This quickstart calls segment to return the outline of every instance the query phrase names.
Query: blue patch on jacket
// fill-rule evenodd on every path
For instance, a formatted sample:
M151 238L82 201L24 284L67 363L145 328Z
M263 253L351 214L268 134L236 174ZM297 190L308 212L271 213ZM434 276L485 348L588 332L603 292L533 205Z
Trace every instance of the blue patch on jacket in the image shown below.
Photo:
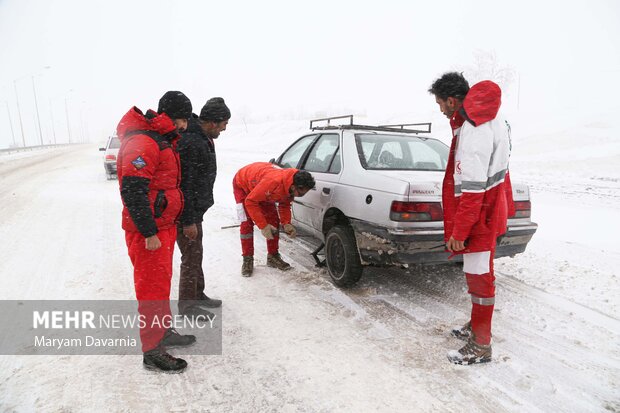
M135 168L139 170L146 166L147 165L144 159L140 156L137 157L137 158L130 162L135 166Z

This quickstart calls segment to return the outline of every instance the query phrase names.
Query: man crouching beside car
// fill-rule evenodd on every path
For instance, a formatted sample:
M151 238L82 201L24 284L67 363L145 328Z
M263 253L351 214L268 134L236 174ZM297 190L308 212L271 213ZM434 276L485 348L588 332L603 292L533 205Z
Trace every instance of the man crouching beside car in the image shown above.
M296 231L291 222L291 201L296 197L302 197L311 189L315 188L315 181L310 173L292 168L284 169L267 162L258 162L243 167L238 171L233 180L233 189L240 221L240 234L243 258L242 275L248 277L252 275L254 250L253 237L253 229L255 222L267 241L267 266L285 270L290 269L290 265L282 259L278 251L279 239L279 227L282 222L284 232L291 238L296 237Z

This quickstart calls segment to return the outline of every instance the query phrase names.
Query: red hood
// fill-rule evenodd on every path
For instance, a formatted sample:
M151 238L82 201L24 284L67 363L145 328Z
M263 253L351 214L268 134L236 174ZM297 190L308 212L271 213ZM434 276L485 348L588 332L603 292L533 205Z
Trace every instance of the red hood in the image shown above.
M474 126L478 126L495 118L501 105L501 90L497 84L489 80L485 80L478 83L471 87L464 100L462 108L466 119L471 122Z
M156 114L155 112L149 111L149 115L154 117L147 119L139 108L133 106L122 118L117 127L117 134L121 140L124 139L126 133L137 130L147 130L154 131L162 135L164 135L175 130L176 128L172 120L165 114Z

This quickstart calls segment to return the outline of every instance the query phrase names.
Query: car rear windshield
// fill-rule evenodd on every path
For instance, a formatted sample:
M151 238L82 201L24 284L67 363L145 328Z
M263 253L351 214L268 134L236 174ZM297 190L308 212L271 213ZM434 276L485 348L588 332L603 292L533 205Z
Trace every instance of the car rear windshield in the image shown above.
M109 149L116 149L120 148L121 144L119 138L115 137L112 137L109 144Z
M360 161L365 169L380 170L429 170L438 171L445 170L449 152L449 147L437 140L423 137L403 135L375 134L356 134L355 139Z

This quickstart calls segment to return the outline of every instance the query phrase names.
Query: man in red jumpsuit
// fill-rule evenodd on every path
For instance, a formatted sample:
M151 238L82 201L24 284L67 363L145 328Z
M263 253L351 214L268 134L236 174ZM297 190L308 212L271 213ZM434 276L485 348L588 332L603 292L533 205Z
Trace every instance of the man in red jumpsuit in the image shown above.
M167 353L166 347L190 345L196 340L194 336L178 334L173 328L167 328L162 322L171 316L169 301L172 272L172 258L176 237L176 222L183 208L183 198L179 188L180 176L180 167L176 144L179 138L179 131L187 127L187 121L192 112L190 100L182 92L166 92L159 102L158 114L150 110L145 115L136 107L131 108L122 118L117 128L117 133L121 141L117 162L119 185L123 204L122 221L129 256L134 267L134 283L140 316L144 323L140 329L144 367L164 371L181 371L187 366L186 362Z
M304 195L311 189L315 187L315 181L310 173L292 168L284 169L267 162L258 162L243 167L238 171L233 180L233 190L237 206L237 212L241 221L240 232L243 259L242 276L251 276L253 271L253 257L254 253L253 234L253 228L255 223L267 241L267 265L282 270L289 270L291 265L284 261L278 252L279 234L279 228L281 223L285 233L292 238L296 236L296 230L291 223L291 202L294 197L300 197Z
M508 173L508 164L510 152L510 140L508 124L497 115L501 104L501 91L498 85L490 81L483 81L470 88L462 74L453 72L445 74L434 82L429 90L435 97L442 113L449 118L453 133L450 153L443 184L442 197L444 213L444 228L447 251L463 255L463 266L472 303L471 320L462 327L453 330L452 334L459 338L467 340L467 344L460 349L448 353L448 359L455 364L470 364L490 361L492 356L491 343L491 323L495 299L493 261L497 238L506 232L508 215L513 211L512 193Z

